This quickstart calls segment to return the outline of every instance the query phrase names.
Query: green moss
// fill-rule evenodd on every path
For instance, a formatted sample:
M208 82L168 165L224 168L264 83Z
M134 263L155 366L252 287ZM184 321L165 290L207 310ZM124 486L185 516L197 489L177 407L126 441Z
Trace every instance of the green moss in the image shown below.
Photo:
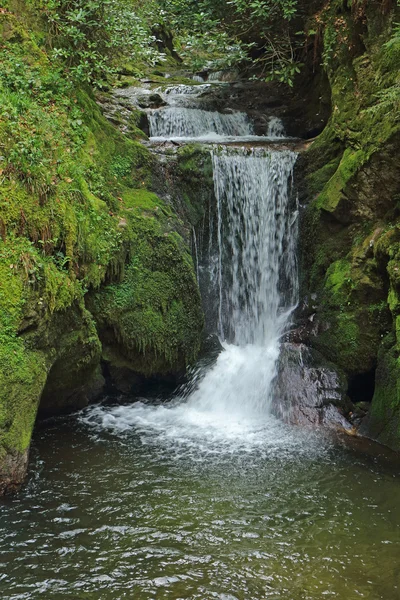
M399 314L400 275L398 270L399 252L399 236L396 225L398 213L391 205L395 198L397 173L396 158L399 147L400 107L393 105L389 111L380 100L382 91L396 83L398 76L396 48L390 49L386 44L392 35L392 24L400 10L395 8L384 16L377 6L363 5L353 13L338 0L327 4L318 16L317 26L324 37L324 62L331 86L332 114L327 127L307 151L306 184L309 202L302 220L302 278L303 294L317 294L319 331L313 344L348 374L362 373L376 366L381 341Z
M373 437L397 450L400 450L400 365L399 351L395 344L394 336L391 333L384 341L379 352L375 391L366 432Z
M17 335L18 327L22 319L24 307L27 301L27 293L19 273L16 258L18 254L18 249L6 248L4 243L0 242L0 443L0 459L9 452L22 453L26 450L29 444L41 392L44 386L47 373L46 362L43 355L26 349L22 340Z
M26 351L17 341L9 341L0 351L1 366L0 371L0 437L1 441L0 452L0 460L8 453L24 453L29 446L41 394L45 385L47 374L47 367L44 355L37 352Z
M54 314L50 322L45 325L39 325L38 331L27 335L27 345L40 346L39 336L43 336L46 340L45 348L51 347L51 351L54 355L40 404L40 409L55 412L86 406L89 400L97 394L104 384L100 371L101 345L93 318L87 310L76 304L67 311Z
M163 214L161 200L152 198L155 208L160 208L151 216L134 214L128 218L127 228L129 233L131 262L127 267L122 282L104 287L90 298L88 306L95 316L106 351L106 356L118 357L120 361L137 373L148 375L156 373L165 374L182 369L195 358L199 349L203 320L200 297L194 274L192 259L181 237L175 232L167 232L164 227L166 222L158 217Z
M311 173L307 178L307 185L308 191L311 197L313 197L321 192L324 187L337 171L340 162L340 158L335 158L324 165L319 169Z
M345 151L338 168L334 174L328 182L319 196L317 206L328 212L334 212L338 207L344 196L343 196L346 186L355 175L364 162L365 160L365 153L361 150L354 152L349 149Z
M162 201L160 199L155 193L151 192L144 188L139 189L131 189L127 190L122 193L122 203L121 207L125 209L137 211L140 213L147 212L151 214L159 216L162 215L166 217L171 217L173 213L172 209Z
M181 226L172 209L151 192L153 159L147 148L133 139L139 115L133 113L129 135L125 136L103 117L90 91L73 87L36 43L38 31L32 36L26 32L25 21L32 23L25 6L22 2L17 15L0 14L0 34L2 61L0 77L0 173L2 184L0 191L0 459L26 452L41 397L47 408L69 406L79 405L99 382L100 341L92 318L82 305L89 293L98 301L101 326L113 328L116 354L125 354L141 373L151 374L182 369L197 353L202 326L201 304L191 258L183 239L173 231Z
M214 187L213 178L213 170L211 156L209 150L198 144L189 144L179 149L177 155L177 163L174 175L175 188L174 195L181 198L182 202L182 214L185 221L189 223L194 227L204 218L205 209L209 204L213 196Z
M350 256L336 261L328 267L324 281L320 282L319 289L320 298L319 317L321 324L317 338L312 341L313 345L350 375L365 372L375 367L378 349L383 335L390 325L390 316L385 295L385 286L378 274L376 262L372 259L364 256L362 260L355 250Z
M327 272L325 285L325 289L330 298L331 303L336 306L342 306L348 301L349 295L349 288L351 284L351 264L346 260L342 259L342 260L337 261L330 266Z

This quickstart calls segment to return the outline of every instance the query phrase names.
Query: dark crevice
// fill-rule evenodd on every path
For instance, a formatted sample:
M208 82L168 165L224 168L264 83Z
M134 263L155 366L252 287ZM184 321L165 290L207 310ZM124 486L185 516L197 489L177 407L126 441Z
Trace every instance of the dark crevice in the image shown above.
M372 402L375 389L375 382L376 370L375 368L365 373L355 375L349 379L348 396L354 404L361 402Z

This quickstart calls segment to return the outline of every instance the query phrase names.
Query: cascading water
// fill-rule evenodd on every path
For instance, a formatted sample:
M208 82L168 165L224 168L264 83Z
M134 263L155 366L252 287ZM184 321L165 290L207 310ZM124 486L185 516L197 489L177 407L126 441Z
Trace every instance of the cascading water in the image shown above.
M293 169L297 155L290 151L279 152L262 149L228 148L219 146L212 150L215 195L217 200L215 226L210 233L210 253L215 272L210 275L216 282L218 302L218 321L216 325L223 349L213 366L198 370L196 375L183 392L168 405L152 406L138 402L129 407L119 407L106 410L97 407L91 410L90 421L99 420L103 426L125 430L135 426L144 431L153 430L166 442L195 444L197 449L207 439L207 452L213 447L223 451L234 439L236 448L263 444L267 436L275 449L291 442L291 436L286 435L281 425L270 414L271 389L276 373L276 366L280 348L280 337L286 327L297 298L297 278L295 249L297 234L296 206L292 211L290 199L290 189Z
M3 600L88 597L115 600L130 594L144 600L180 598L235 600L354 598L393 600L399 597L399 470L391 454L386 463L380 460L381 448L363 460L357 451L347 451L343 442L336 446L316 432L287 426L269 414L269 403L281 338L297 298L296 242L297 238L297 211L290 192L295 153L288 151L242 148L211 146L216 202L211 204L202 229L193 232L193 257L198 275L216 301L212 320L223 346L218 358L207 356L183 393L167 404L134 400L129 404L100 404L37 428L32 452L33 468L24 491L1 504L0 533L1 570L0 595ZM309 393L318 395L320 379L299 369L291 386L311 385ZM270 122L269 137L283 135L280 122ZM182 93L182 85L171 89L172 102L180 102L173 90ZM282 378L280 398L284 397L287 376ZM195 91L186 86L187 93L195 97Z
M200 367L184 390L167 405L154 406L137 402L129 407L91 409L90 419L99 420L106 426L125 429L134 426L157 431L159 436L179 442L189 439L217 438L218 442L236 439L254 439L255 432L261 433L261 439L265 441L265 427L270 431L270 439L282 438L282 425L277 425L270 413L271 394L280 348L280 339L297 299L296 244L297 214L290 201L290 189L293 169L297 154L288 150L272 151L261 147L255 148L215 145L211 149L216 205L211 223L208 243L209 269L200 268L200 248L194 231L193 241L197 274L200 279L202 270L210 274L209 286L214 293L217 304L215 328L223 348L213 366ZM170 106L148 112L152 139L186 138L190 140L204 136L226 136L228 143L241 143L244 136L254 137L259 144L266 138L253 136L253 127L246 114L239 112L224 114L184 106L185 86L178 86L163 93ZM283 123L276 118L270 118L268 135L277 138L284 136ZM198 89L193 87L186 93L191 102L199 95ZM279 432L271 433L277 426Z
M288 151L276 152L231 148L223 148L213 152L214 185L217 202L218 226L218 252L219 312L218 332L222 340L228 340L240 346L251 344L262 346L267 344L278 335L286 321L287 313L286 307L291 309L297 300L297 286L294 266L296 259L291 239L291 222L289 202L289 187L296 154ZM286 294L282 294L280 283L284 273L290 271L294 279L286 284Z
M149 115L150 132L151 138L198 138L209 134L223 136L247 136L253 134L253 127L246 114L238 112L230 114L224 114L213 111L209 111L177 107L169 107L169 108L153 110Z
M213 368L207 373L195 392L188 398L188 404L205 412L217 413L224 418L240 419L269 414L271 386L279 353L279 340L297 300L297 281L295 248L296 238L296 213L290 209L290 186L292 173L297 154L290 152L271 152L261 149L219 148L212 152L215 192L217 203L217 256L215 277L219 299L218 314L218 333L224 349Z
M268 126L268 130L267 134L269 138L273 139L277 139L284 138L285 136L285 129L282 120L276 117L272 117L269 119Z

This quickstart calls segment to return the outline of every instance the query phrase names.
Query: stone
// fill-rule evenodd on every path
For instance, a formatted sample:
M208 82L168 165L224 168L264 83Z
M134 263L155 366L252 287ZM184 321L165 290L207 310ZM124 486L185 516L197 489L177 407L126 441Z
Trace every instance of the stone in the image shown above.
M278 371L273 398L273 410L274 414L288 423L296 425L313 425L348 431L352 430L352 426L342 414L347 403L345 378L329 364L323 361L322 357L302 344L284 343L282 347L281 354L278 364Z
M160 94L156 93L150 94L144 94L137 97L137 103L140 108L152 109L156 109L166 105L167 104Z

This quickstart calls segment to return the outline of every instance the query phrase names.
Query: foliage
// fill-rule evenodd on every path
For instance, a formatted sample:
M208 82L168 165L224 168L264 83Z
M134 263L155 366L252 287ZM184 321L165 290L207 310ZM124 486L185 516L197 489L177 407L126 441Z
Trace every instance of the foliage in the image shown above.
M143 61L148 65L161 58L154 48L154 39L140 13L134 10L134 6L127 0L31 0L48 23L49 41L54 59L61 59L67 67L67 72L71 78L80 82L93 83L101 87L104 83L107 76L115 72L116 58L120 63L123 59L134 60L136 65Z
M142 285L140 302L135 305L134 315L137 328L130 330L135 334L143 333L150 307L154 334L137 348L139 354L144 347L155 355L168 355L170 369L179 368L197 350L202 322L201 306L191 258L183 241L174 231L179 225L172 210L146 189L150 182L152 164L149 151L141 144L123 135L103 117L91 94L65 76L65 67L49 59L49 55L21 25L26 16L0 10L0 212L0 479L8 464L3 459L8 456L20 457L28 448L37 410L46 382L52 381L52 393L56 398L65 385L80 386L82 377L88 383L88 370L96 367L100 359L100 343L93 324L77 317L84 312L84 300L95 290L112 282L117 291L127 264L135 287ZM168 323L163 326L163 337L157 337L157 324L163 322L165 305L158 303L152 292L163 294L164 288L169 290ZM164 253L168 255L159 288L149 286L146 276L160 268ZM145 260L154 261L139 281L135 276ZM142 356L143 368L150 369ZM182 276L178 282L174 269ZM71 59L71 67L80 63Z
M379 91L376 95L377 103L369 109L373 114L382 113L389 111L400 112L400 75L397 71L397 75L395 83L385 89ZM395 25L392 36L384 45L383 49L389 59L391 58L398 61L400 57L400 25L399 23Z
M242 0L188 0L159 0L162 10L158 18L160 27L170 26L177 35L178 41L178 50L187 63L195 70L206 68L216 70L225 69L237 65L255 66L267 79L274 79L290 84L298 70L296 62L294 38L291 23L297 13L297 0L253 0L249 2Z

